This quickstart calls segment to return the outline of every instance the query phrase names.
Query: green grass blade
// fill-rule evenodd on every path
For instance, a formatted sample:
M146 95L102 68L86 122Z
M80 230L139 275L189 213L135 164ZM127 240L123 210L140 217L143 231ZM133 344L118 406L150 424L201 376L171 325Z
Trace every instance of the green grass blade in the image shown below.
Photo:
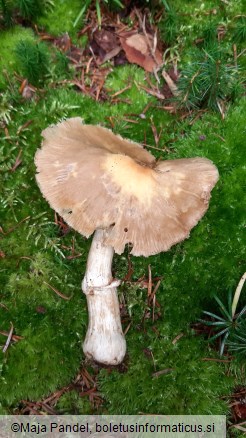
M243 337L237 334L233 334L235 335L233 337L238 339L246 343L246 337Z
M244 306L242 310L241 310L237 316L237 320L238 319L242 316L243 316L246 311L246 306Z
M232 290L230 289L228 293L228 309L232 309Z
M219 298L215 295L214 297L217 302L221 308L222 311L225 316L231 321L232 321L232 315L230 315L228 311L224 305Z
M224 355L223 354L227 339L229 335L229 330L225 335L221 343L220 350L220 356Z
M101 12L99 1L100 0L96 0L96 9L98 21L99 29L101 29L101 25L102 21Z
M123 8L123 4L118 0L114 0L114 3L121 8Z
M89 5L91 1L92 0L87 0L83 7L82 8L76 19L73 24L73 28L74 27L78 24L79 21L83 16Z
M210 321L202 320L204 319L199 319L198 321L203 323L207 325L208 326L226 326L226 322L218 321L213 321L215 322Z
M215 335L209 339L209 342L214 340L223 335L225 333L230 331L228 330L230 329L226 328L225 329L219 332Z
M202 312L220 321L225 321L225 320L224 318L220 317L217 315L207 311L204 311Z

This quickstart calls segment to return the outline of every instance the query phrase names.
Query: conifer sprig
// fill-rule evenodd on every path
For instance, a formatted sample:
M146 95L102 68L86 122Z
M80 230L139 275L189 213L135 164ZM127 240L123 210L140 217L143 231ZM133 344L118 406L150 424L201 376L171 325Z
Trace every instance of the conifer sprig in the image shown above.
M48 72L49 62L50 61L48 52L46 46L42 43L38 43L28 40L21 40L17 45L15 51L16 57L18 62L20 66L20 69L24 77L33 85L37 85L44 80L45 76Z
M228 65L223 54L218 46L211 46L209 49L196 53L196 59L185 66L178 83L179 95L178 99L180 104L189 108L196 107L196 108L205 107L215 110L219 110L221 101L233 100L236 96L240 89L240 82L238 76L238 69L232 65Z

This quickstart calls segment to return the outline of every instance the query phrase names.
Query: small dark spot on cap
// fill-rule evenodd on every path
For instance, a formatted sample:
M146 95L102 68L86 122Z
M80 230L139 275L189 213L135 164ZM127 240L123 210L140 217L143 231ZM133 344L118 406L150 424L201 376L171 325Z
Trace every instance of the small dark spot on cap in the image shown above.
M128 232L128 228L125 227L124 230L124 232Z
M110 228L111 227L115 226L115 222L114 222L110 224Z
M62 214L65 214L63 215L68 214L72 214L72 210L67 208L63 208L62 210Z

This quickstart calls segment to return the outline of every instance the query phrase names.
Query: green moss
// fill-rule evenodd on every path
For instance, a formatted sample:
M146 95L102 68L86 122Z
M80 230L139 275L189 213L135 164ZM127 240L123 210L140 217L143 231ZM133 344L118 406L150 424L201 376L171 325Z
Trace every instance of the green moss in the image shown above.
M49 57L49 53L45 44L39 42L39 43L28 40L22 40L17 43L15 50L15 56L16 56L20 71L24 77L28 79L29 83L36 86L43 83L46 76L48 72L50 60Z
M65 265L54 261L47 253L36 253L32 261L15 257L19 262L19 267L16 273L12 273L9 277L1 298L8 304L8 310L0 307L1 317L1 327L7 331L12 320L15 332L24 338L19 341L3 356L3 367L1 381L1 401L8 406L18 402L21 398L36 399L55 390L57 386L67 384L75 375L81 359L81 336L84 331L86 316L85 303L81 303L81 296L80 289L73 282L73 277L68 266L66 273ZM69 301L64 300L48 287L47 283L61 290L65 296L71 297ZM10 382L15 382L11 385L12 391L8 390ZM75 302L78 312L74 311ZM1 334L1 343L4 338ZM60 271L62 278L58 277Z
M56 406L56 411L63 415L67 415L71 414L76 415L87 415L91 414L91 405L89 401L86 397L80 397L79 393L73 390L62 395L58 402Z
M45 0L15 0L15 5L18 9L20 13L21 17L22 17L27 20L33 21L34 20L44 12L45 6Z
M131 340L128 348L130 359L128 372L121 374L114 372L109 375L103 369L100 373L100 387L106 397L108 412L120 414L157 414L169 415L173 413L181 415L193 414L224 414L228 411L223 401L219 402L219 396L224 395L228 392L231 384L230 378L227 382L223 375L223 367L208 361L201 360L207 355L201 347L198 339L193 338L186 334L177 344L173 345L171 341L174 337L166 322L165 329L155 341L151 332L144 335L140 333L131 334ZM146 357L145 350L147 346L150 348L152 356ZM155 377L155 373L164 370L163 374ZM137 353L134 344L140 346ZM120 397L117 388L121 388Z
M4 88L8 82L7 77L11 80L14 72L16 68L16 60L14 55L14 51L16 47L17 43L24 39L28 39L30 42L35 40L33 32L31 29L25 28L19 26L15 26L15 27L0 33L0 45L1 49L0 58L0 90Z
M46 29L46 31L55 36L58 36L67 32L71 36L75 37L77 31L73 24L81 9L81 0L71 0L68 5L67 0L53 0L53 8L46 13L45 16L38 18L38 24Z

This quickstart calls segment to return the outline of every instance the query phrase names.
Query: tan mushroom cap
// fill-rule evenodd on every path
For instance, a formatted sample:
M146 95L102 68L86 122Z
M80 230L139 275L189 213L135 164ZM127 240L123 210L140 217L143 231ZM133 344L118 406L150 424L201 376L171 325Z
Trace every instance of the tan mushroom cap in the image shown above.
M218 179L218 170L211 161L205 158L196 158L158 161L139 145L114 134L109 130L99 126L83 125L81 118L71 118L43 131L44 140L41 148L36 152L35 161L38 172L36 176L41 191L50 204L69 225L87 238L97 229L109 229L108 236L104 244L112 246L118 254L122 253L127 242L132 244L132 254L147 256L168 250L171 246L187 238L191 229L195 226L207 210L211 192Z

